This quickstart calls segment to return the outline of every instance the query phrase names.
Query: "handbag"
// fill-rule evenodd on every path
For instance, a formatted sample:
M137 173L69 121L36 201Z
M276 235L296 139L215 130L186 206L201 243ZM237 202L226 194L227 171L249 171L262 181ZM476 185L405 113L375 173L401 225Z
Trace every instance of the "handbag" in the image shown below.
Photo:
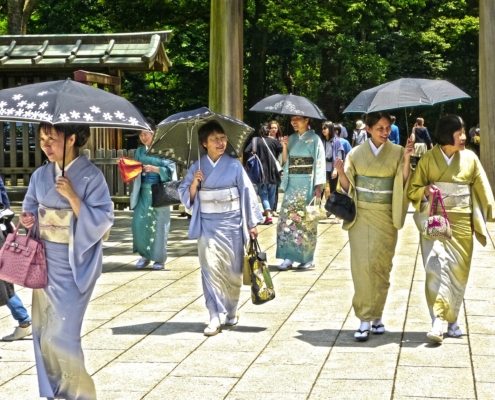
M343 219L344 221L351 222L355 220L356 214L356 209L355 204L352 198L345 194L336 191L331 193L324 207L329 212L333 214L337 217Z
M247 160L245 168L247 174L249 178L253 184L263 183L265 179L264 171L260 160L256 153L257 145L257 138L252 138L252 156Z
M250 272L251 282L251 298L253 304L258 305L265 303L275 298L275 291L266 259L266 253L262 252L257 239L250 239L249 247L248 248Z
M445 208L442 196L440 190L434 190L432 202L430 209L430 215L428 218L427 224L424 225L423 235L435 239L452 239L452 231L449 219L447 214ZM439 203L440 203L442 210L442 215L435 214Z
M128 183L132 181L137 178L137 177L142 171L143 164L139 161L126 157L121 156L118 161L119 171L124 182Z
M315 196L306 207L306 209L305 218L306 222L310 222L322 220L327 218L325 209L322 207L321 203L321 199L317 200L316 196Z
M39 238L38 232L35 238L31 237L32 227L30 227L26 236L17 234L21 224L19 223L13 233L8 234L3 247L0 251L0 279L12 283L25 287L33 289L39 289L47 287L47 269L45 255L44 244Z
M157 207L171 206L181 204L181 201L179 193L178 188L182 181L182 180L178 181L160 182L151 185L152 195L152 207L159 208Z

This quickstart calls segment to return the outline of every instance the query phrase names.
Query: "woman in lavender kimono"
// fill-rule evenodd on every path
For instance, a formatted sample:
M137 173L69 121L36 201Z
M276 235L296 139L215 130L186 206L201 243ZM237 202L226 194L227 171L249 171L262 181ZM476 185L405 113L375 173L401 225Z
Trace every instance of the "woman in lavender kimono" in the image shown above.
M326 181L326 172L325 153L322 142L313 130L308 130L309 118L301 116L291 116L291 123L297 134L282 138L284 171L281 187L285 192L280 212L277 230L277 244L276 257L284 260L278 268L283 271L292 266L294 262L299 262L298 268L303 270L314 266L314 255L316 247L318 221L307 222L304 220L306 207L314 197L321 199L321 187Z
M237 310L242 282L243 257L248 240L258 236L256 225L263 220L255 191L251 182L239 161L226 154L227 138L221 125L215 121L210 121L199 128L198 139L208 152L193 164L179 187L180 199L187 209L193 209L189 230L189 239L198 238L198 252L202 273L202 282L206 305L210 315L210 322L204 331L205 336L212 336L220 333L220 314L225 314L225 326L237 325L239 318Z
M48 275L48 284L46 288L33 290L32 313L34 348L40 395L49 399L60 398L68 400L89 400L96 399L95 387L92 379L86 370L81 345L81 328L84 315L97 279L102 271L102 238L113 223L113 206L105 180L99 169L90 162L86 156L78 156L78 148L85 144L89 136L89 128L79 125L53 126L41 123L40 130L41 147L50 162L36 170L32 176L24 202L20 221L27 228L38 226L45 247ZM64 140L66 146L64 163Z
M152 195L151 186L156 183L176 180L176 172L175 163L157 156L145 154L153 139L153 132L142 130L139 135L140 140L145 145L136 150L135 159L143 163L143 172L134 182L130 203L130 208L134 210L132 223L133 243L133 252L138 252L142 257L136 264L136 269L142 269L153 261L153 270L162 270L167 257L167 241L170 228L170 207L152 207ZM154 129L154 124L148 122Z

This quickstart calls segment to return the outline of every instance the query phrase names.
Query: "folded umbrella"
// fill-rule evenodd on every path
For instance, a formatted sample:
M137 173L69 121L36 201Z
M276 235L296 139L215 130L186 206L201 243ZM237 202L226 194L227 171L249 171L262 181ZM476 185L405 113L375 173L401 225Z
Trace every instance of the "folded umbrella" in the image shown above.
M469 98L470 96L452 84L447 81L443 80L415 79L411 78L401 78L361 92L348 106L343 113L367 113L386 110L427 105L431 105L452 100L464 98Z
M203 147L198 141L198 129L208 121L215 120L220 123L225 131L228 141L226 153L234 157L238 158L242 153L245 140L254 129L237 119L221 114L216 113L205 107L197 109L183 112L172 115L159 123L151 145L148 151L148 154L158 155L171 160L186 167L188 167L199 158L200 151Z
M249 111L287 115L300 115L305 117L314 118L322 120L326 119L323 113L316 104L304 97L291 94L275 94L264 99L255 104Z

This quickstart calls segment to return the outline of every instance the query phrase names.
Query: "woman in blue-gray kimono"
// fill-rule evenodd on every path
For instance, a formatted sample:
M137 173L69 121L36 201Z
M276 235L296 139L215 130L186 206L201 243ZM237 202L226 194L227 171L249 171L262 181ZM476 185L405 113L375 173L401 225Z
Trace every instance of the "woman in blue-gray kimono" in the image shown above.
M255 190L242 165L238 160L225 153L227 145L227 138L221 125L215 121L210 121L199 129L198 140L208 152L191 166L179 188L181 199L187 210L193 208L193 210L188 236L192 239L198 239L198 253L202 274L202 282L206 305L210 315L210 322L204 331L205 336L213 336L220 332L220 314L225 315L225 326L237 325L239 318L237 310L242 282L243 257L249 238L256 238L258 234L256 226L263 219Z
M39 229L40 236L44 243L48 275L48 284L46 288L33 290L32 313L33 340L40 395L49 399L62 398L67 400L82 399L89 400L96 399L95 387L92 379L86 370L81 345L81 329L84 316L97 280L102 271L102 239L113 224L113 205L103 173L84 155L78 156L80 147L85 144L89 136L89 128L81 125L54 126L41 123L40 130L41 147L50 162L36 170L32 176L23 204L23 212L20 216L20 222L27 228L34 227Z
M134 159L143 163L143 172L134 182L131 198L130 206L134 211L132 224L133 242L133 252L139 253L141 257L136 264L136 269L142 269L152 262L154 271L163 269L167 256L167 241L170 228L170 206L156 208L152 207L152 195L151 186L156 183L177 180L175 162L151 155L146 153L153 140L153 132L143 130L139 132L139 137L144 146L137 149ZM154 125L148 120L149 125L154 129Z

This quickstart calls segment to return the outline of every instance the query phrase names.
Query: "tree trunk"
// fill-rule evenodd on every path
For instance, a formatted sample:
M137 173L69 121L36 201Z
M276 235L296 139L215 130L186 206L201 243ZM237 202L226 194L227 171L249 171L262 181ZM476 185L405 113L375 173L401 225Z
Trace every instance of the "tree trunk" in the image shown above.
M329 121L338 122L338 106L336 102L335 93L332 92L336 90L332 86L332 82L338 74L337 68L335 66L332 62L332 51L334 51L334 47L330 44L322 49L321 52L320 83L320 90L318 98L318 104ZM321 42L326 43L330 43L331 38L327 36L321 38Z
M481 162L488 176L488 177L493 192L495 189L495 83L495 64L493 61L495 57L495 46L492 39L495 34L495 2L492 0L480 0L480 17L479 40L480 47L479 52L480 78L480 135L481 139L480 148Z
M8 35L25 35L27 32L27 25L29 21L31 15L35 8L38 4L40 0L7 0L8 14Z
M246 100L248 109L266 96L265 89L266 61L266 57L268 42L268 32L266 27L257 23L261 15L265 13L266 7L263 1L255 0L256 10L254 17L252 19L252 35L250 43L250 52L249 65L247 79L247 93ZM254 127L258 127L260 123L266 119L266 115L258 113L249 113L247 117L248 122Z
M209 107L214 111L242 120L243 116L243 0L211 0L210 52L209 93Z

